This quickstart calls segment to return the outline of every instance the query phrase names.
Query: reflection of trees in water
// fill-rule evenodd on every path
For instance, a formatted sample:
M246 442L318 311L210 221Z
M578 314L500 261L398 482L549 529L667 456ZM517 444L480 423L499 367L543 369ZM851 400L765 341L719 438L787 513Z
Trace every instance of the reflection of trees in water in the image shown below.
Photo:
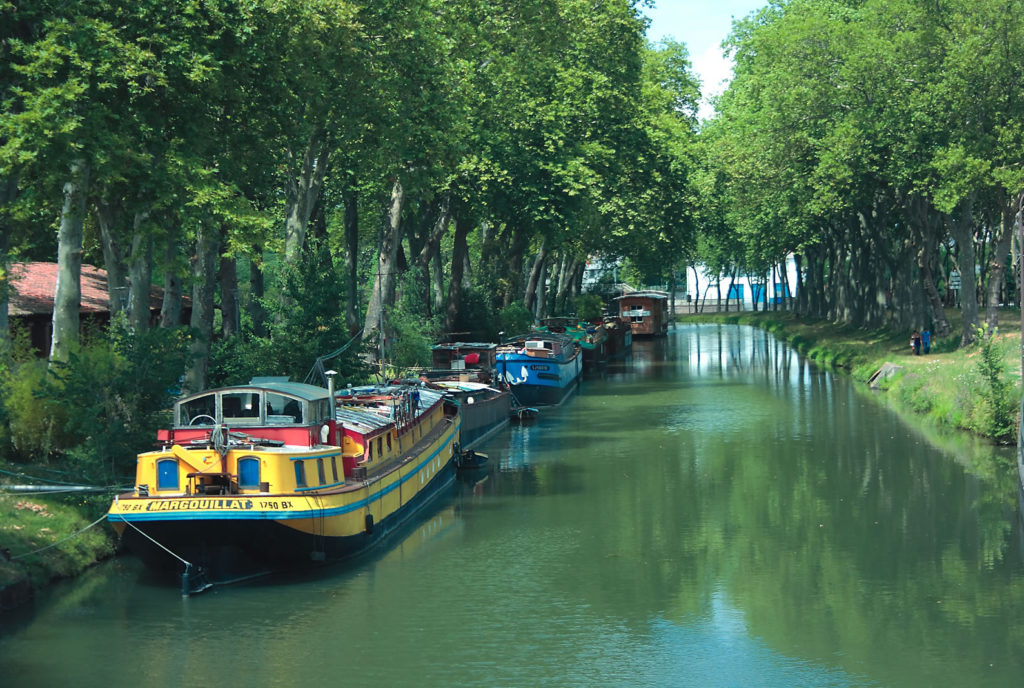
M729 595L744 612L753 632L784 651L827 658L838 648L875 666L889 666L898 677L909 656L922 656L933 646L948 647L955 659L934 674L952 670L966 678L1009 632L1015 652L997 652L1007 670L1020 669L1023 631L1019 619L1024 608L1024 580L1005 577L1019 553L1007 558L1008 550L1020 546L1014 535L1013 464L993 448L965 447L943 454L873 402L858 397L847 382L792 363L793 357L773 345L752 347L751 367L762 370L765 384L782 390L797 403L777 426L781 442L766 442L763 436L752 435L757 460L742 460L723 442L707 441L698 450L702 467L700 483L688 492L701 513L722 518L703 518L699 532L689 533L683 548L707 554L701 563L714 573L703 578L725 584ZM694 598L708 603L710 589L694 597L684 591L681 614L692 613ZM901 637L908 627L915 638L909 646ZM713 364L707 370L736 372ZM726 489L716 500L714 486Z
M666 364L645 395L620 395L630 407L605 412L593 397L582 424L590 422L597 442L565 461L588 466L580 477L582 495L533 503L534 518L570 530L572 545L547 574L554 594L580 599L641 628L655 608L677 624L708 617L718 594L741 612L750 632L786 654L834 663L837 650L854 666L867 667L893 684L964 683L983 665L995 660L994 675L1010 676L1024 668L1024 579L1011 570L1020 557L1013 504L1003 486L1014 484L998 451L975 446L936 447L843 379L817 370L770 337L744 328L700 328L696 335L683 331L674 345L680 357L674 368ZM673 412L707 418L717 403L735 410L726 424L689 424L687 431L666 432ZM623 450L608 427L619 415L638 427ZM579 432L567 422L562 435Z
M712 617L722 599L741 616L745 632L787 655L868 672L888 685L968 685L983 666L995 684L1010 683L1024 671L1024 579L1021 575L1021 526L1017 519L1012 466L998 450L968 441L939 439L911 427L846 380L818 370L771 337L748 327L681 327L672 342L645 342L638 351L649 367L597 383L555 422L512 430L498 462L493 461L486 488L493 498L531 496L530 504L505 505L518 539L505 554L540 575L545 597L587 607L596 617L616 619L641 635L650 633L652 613L682 627ZM671 345L673 358L656 366L654 348Z

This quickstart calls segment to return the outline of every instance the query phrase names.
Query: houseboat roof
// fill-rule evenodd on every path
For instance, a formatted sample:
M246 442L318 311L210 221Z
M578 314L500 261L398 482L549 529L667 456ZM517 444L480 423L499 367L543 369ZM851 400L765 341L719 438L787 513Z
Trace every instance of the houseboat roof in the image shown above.
M314 385L290 381L287 377L260 377L251 379L250 384L228 386L205 390L181 397L177 402L178 404L200 397L216 393L243 391L265 390L299 398L308 401L314 401L328 398L328 390Z
M533 331L504 339L504 345L514 344L518 342L544 340L557 341L569 344L575 341L573 337L564 333L549 331Z
M347 388L338 391L336 400L343 405L335 407L335 418L347 426L364 433L375 431L394 423L394 407L387 403L395 394L413 389L408 386L396 385L370 386ZM440 391L418 386L414 388L420 393L420 408L428 408L433 405L443 396ZM381 402L373 406L374 400Z
M648 290L644 291L638 291L616 297L615 300L634 298L667 299L669 296L668 292L656 290Z
M497 344L493 343L471 342L452 342L448 343L440 343L433 346L432 349L437 350L487 350L496 348Z

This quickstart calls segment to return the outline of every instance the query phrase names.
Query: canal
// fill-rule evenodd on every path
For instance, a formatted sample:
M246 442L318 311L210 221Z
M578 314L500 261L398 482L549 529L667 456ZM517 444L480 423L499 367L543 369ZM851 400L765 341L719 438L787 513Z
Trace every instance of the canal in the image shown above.
M343 567L214 590L183 601L174 585L152 579L131 557L120 558L45 594L31 610L0 624L0 687L29 686L703 686L1024 686L1024 566L1013 454L906 423L870 393L802 361L789 347L761 331L736 325L677 326L664 340L637 342L630 357L583 381L578 394L528 425L510 427L479 448L492 456L490 468L458 484L452 495L379 553Z

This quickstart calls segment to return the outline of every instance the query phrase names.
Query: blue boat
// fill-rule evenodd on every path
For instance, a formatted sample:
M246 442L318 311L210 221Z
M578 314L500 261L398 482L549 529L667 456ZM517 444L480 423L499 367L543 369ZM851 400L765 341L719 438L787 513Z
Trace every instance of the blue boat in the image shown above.
M498 378L509 386L518 403L525 406L540 405L558 405L573 390L582 369L582 352L571 336L553 332L533 332L506 341L497 351L496 361Z

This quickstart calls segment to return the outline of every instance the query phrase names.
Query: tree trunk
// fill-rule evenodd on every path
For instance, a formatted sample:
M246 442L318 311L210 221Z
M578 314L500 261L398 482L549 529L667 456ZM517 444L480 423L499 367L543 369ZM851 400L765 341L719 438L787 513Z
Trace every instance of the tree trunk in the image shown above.
M670 320L674 321L676 314L676 291L677 287L676 278L676 270L674 268L670 270L669 285L669 308Z
M986 309L986 332L990 334L995 332L998 324L998 311L1001 300L1000 296L1005 280L1005 268L1013 237L1014 222L1017 211L1012 201L1008 201L1004 193L1000 192L1001 219L997 226L995 240L990 254L988 294Z
M558 278L558 284L555 302L555 313L561 315L571 315L570 293L573 279L576 270L577 260L566 253L562 258Z
M535 318L539 321L549 316L549 294L547 289L547 285L549 280L550 265L550 261L545 260L541 266L539 277L537 280L535 299L536 309Z
M246 306L246 311L253 325L253 335L257 337L266 337L268 333L266 310L262 301L265 295L265 280L261 262L250 259L250 274L249 289Z
M178 255L178 242L169 235L165 248L163 288L163 297L161 307L160 328L173 328L182 324L182 281L175 268Z
M694 275L693 287L692 290L688 289L688 292L692 294L693 302L693 313L699 313L703 311L703 307L699 290L699 274L696 265L690 265Z
M538 310L536 306L538 289L538 285L547 256L547 246L546 237L542 237L540 245L527 284L524 295L524 303L527 309L536 316Z
M81 300L81 263L83 247L83 225L86 208L89 169L86 161L79 159L71 164L69 178L64 187L64 197L58 234L58 270L52 318L52 335L49 364L67 361L71 348L78 344Z
M348 332L353 337L359 330L360 326L358 309L358 193L352 181L349 186L343 193L344 214L345 276L346 297L345 306L345 315Z
M311 214L319 198L329 156L329 147L322 128L318 127L310 134L300 161L292 150L288 150L290 172L285 183L285 260L288 265L296 266L299 262L306 239L306 234Z
M570 281L570 290L569 297L574 304L582 294L583 278L585 273L586 265L586 261L576 260L574 273Z
M194 332L190 349L192 360L185 375L184 388L185 393L192 393L204 390L208 384L208 369L214 317L214 303L219 247L218 232L206 223L201 223L196 240L196 256L193 267L192 311L190 325Z
M432 315L438 315L444 312L445 306L444 278L442 258L440 248L441 247L437 247L432 256L430 262L430 269L431 291L432 296L431 311Z
M238 292L237 261L233 255L220 257L219 275L221 302L221 312L222 316L221 333L226 338L237 335L239 331L240 315Z
M962 321L961 346L967 346L975 341L977 328L979 324L979 313L977 296L973 212L974 193L961 202L956 216L949 218L950 232L957 244L957 260L961 281L961 289L960 294Z
M10 340L9 313L10 285L9 272L9 253L11 233L10 215L6 207L15 200L17 193L17 176L12 175L0 177L0 347Z
M129 269L130 278L129 289L129 322L134 331L141 333L146 331L149 327L151 316L151 308L150 295L152 279L153 255L153 233L142 229L148 218L148 213L136 213L133 223L133 231L132 248Z
M446 192L441 199L429 233L425 239L415 258L416 264L428 270L429 274L429 288L430 298L428 306L431 313L438 314L444 312L446 299L443 289L443 267L441 255L441 242L447 228L451 221L451 192Z
M938 241L940 237L941 223L934 209L923 199L921 203L917 204L916 223L919 227L922 235L921 246L918 256L918 266L928 302L930 306L933 334L937 337L945 337L949 335L951 328L945 314L942 298L938 291L935 270L938 260Z
M455 229L453 242L451 272L449 284L445 324L445 331L450 333L454 331L457 324L464 286L464 281L466 258L468 251L466 240L470 229L468 220L460 214L455 216Z
M123 213L119 205L101 198L95 202L96 215L107 278L108 304L112 318L126 308L128 303L126 268L121 248L125 240L125 233L119 226Z
M804 254L798 253L793 254L795 269L795 282L796 280L794 295L794 312L799 315L806 315L809 310L809 304L804 266Z
M404 192L400 181L397 177L393 183L390 201L381 226L378 245L377 271L371 292L364 322L362 339L364 342L376 335L383 351L388 331L386 308L394 304L395 282L396 278L395 269L398 247L401 241L401 214L404 198Z
M531 301L529 294L531 290L522 291L522 281L524 258L524 253L526 248L527 232L517 223L511 229L511 236L507 256L507 284L503 300L503 307L507 307L514 301L525 295L524 301Z

